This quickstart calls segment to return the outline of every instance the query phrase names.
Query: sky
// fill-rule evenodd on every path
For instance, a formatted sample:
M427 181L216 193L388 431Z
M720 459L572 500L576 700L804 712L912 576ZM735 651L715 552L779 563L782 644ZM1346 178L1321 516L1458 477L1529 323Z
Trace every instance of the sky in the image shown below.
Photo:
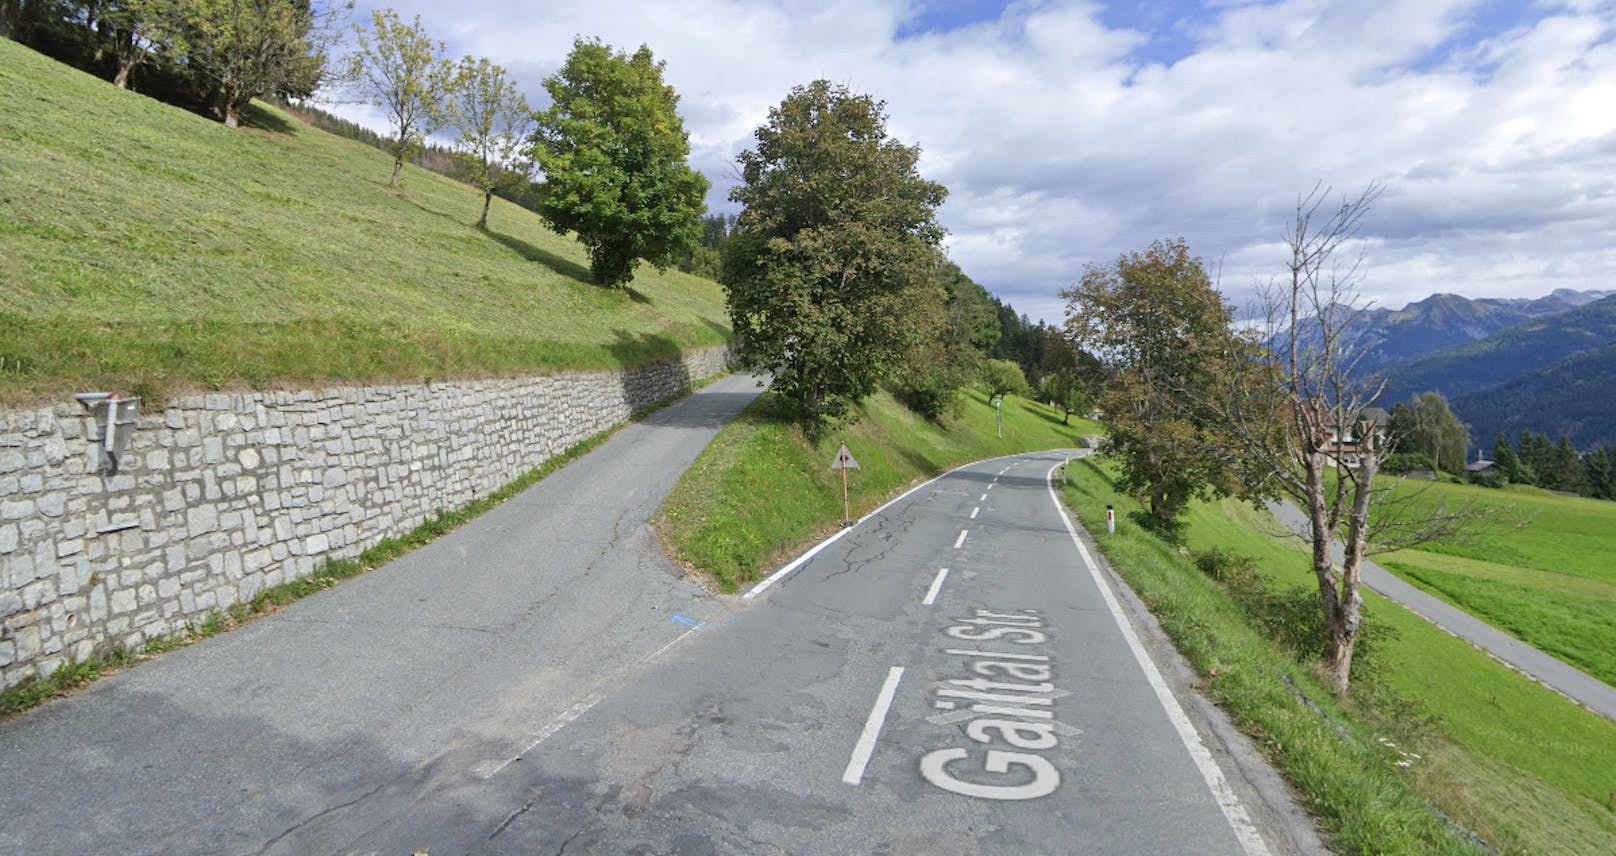
M560 67L576 36L596 37L624 51L648 44L678 94L695 166L712 181L709 209L734 212L726 194L736 182L735 155L753 145L752 132L793 87L823 78L885 101L890 136L921 149L920 172L951 191L940 211L949 255L972 278L1028 316L1058 324L1066 313L1060 291L1080 280L1087 265L1106 265L1159 239L1185 238L1238 308L1286 270L1285 230L1300 197L1322 184L1337 201L1377 182L1385 190L1361 229L1360 303L1395 308L1440 291L1475 297L1537 297L1558 288L1616 290L1616 0L1293 0L957 2L953 0L699 0L547 2L460 0L453 4L396 0L390 5L446 43L448 56L485 56L510 70L536 107L547 105L541 81ZM385 132L379 112L342 102L335 111ZM380 4L360 1L353 19L364 23Z

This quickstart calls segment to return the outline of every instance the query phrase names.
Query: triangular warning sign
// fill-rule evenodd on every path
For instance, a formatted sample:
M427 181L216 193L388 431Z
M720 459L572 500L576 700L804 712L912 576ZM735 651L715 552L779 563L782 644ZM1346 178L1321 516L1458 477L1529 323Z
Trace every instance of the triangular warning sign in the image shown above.
M849 451L845 443L842 443L835 462L833 462L832 469L854 469L861 468L859 464Z

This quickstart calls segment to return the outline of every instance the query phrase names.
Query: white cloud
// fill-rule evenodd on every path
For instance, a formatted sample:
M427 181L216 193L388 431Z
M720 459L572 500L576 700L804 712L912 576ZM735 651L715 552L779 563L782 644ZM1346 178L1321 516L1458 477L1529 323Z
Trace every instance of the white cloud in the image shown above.
M451 54L485 55L514 69L535 101L543 99L538 81L561 63L575 35L595 36L622 48L646 44L664 61L692 138L693 162L716 183L710 202L722 205L734 156L790 87L822 76L887 101L892 135L923 148L922 170L952 189L941 218L951 231L949 250L966 272L1023 311L1055 322L1063 312L1057 292L1080 277L1083 266L1180 235L1211 264L1221 261L1224 287L1239 303L1248 287L1282 269L1278 238L1297 196L1321 180L1352 194L1372 180L1386 182L1387 193L1365 227L1372 240L1362 291L1381 305L1397 306L1439 290L1483 296L1534 296L1556 288L1616 288L1616 13L1609 1L1558 4L1514 24L1489 27L1483 2L1403 0L1373 4L1336 0L1212 4L1197 17L1150 24L1192 33L1194 53L1170 65L1143 61L1153 33L1106 28L1096 3L1028 0L1010 4L995 22L898 38L922 3L902 0L835 0L822 4L726 0L528 5L494 0L462 0L450 10L432 3L394 3L449 43Z

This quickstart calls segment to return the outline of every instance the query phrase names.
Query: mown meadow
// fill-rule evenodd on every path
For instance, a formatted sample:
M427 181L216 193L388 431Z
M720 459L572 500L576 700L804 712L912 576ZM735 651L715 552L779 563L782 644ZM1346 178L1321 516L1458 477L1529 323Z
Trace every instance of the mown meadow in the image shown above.
M89 389L144 393L151 398L186 390L521 375L624 367L676 357L682 350L725 343L730 333L721 288L711 280L642 268L629 289L608 289L590 285L585 252L526 210L497 199L486 231L475 227L482 200L475 190L419 168L407 168L403 190L388 189L392 159L376 149L320 131L256 101L236 130L106 83L0 38L0 400L18 402Z
M1429 514L1441 506L1451 510L1469 506L1487 516L1487 525L1465 539L1425 545L1377 558L1378 563L1406 580L1610 684L1616 685L1616 503L1554 494L1533 487L1512 486L1499 490L1443 483L1405 481L1394 490L1409 497L1410 510Z

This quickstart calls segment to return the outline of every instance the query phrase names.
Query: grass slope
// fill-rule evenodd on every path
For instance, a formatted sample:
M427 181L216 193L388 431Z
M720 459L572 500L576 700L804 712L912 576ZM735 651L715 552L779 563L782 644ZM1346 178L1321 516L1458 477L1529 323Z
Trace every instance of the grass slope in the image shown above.
M481 195L441 176L409 167L402 193L385 187L392 163L376 149L315 130L267 106L255 103L238 131L128 92L0 38L0 397L14 402L91 388L147 392L336 381L493 376L621 367L672 357L683 349L723 343L730 334L721 289L713 282L673 272L642 271L629 290L607 290L588 284L587 259L575 241L551 233L532 213L496 199L487 233L474 228Z
M1457 508L1469 502L1500 515L1497 524L1460 543L1432 544L1378 558L1377 562L1412 583L1608 683L1616 685L1616 561L1616 503L1554 495L1528 487L1499 490L1441 483L1403 482L1398 491L1420 491L1412 502L1422 509Z
M1336 704L1308 665L1317 657L1280 646L1254 628L1287 626L1287 615L1255 612L1198 570L1190 559L1125 522L1138 503L1115 493L1108 472L1095 462L1075 466L1067 500L1085 522L1114 566L1142 596L1206 680L1207 691L1260 740L1345 851L1388 853L1454 852L1466 846L1418 804L1427 800L1503 853L1616 853L1616 804L1609 770L1616 769L1616 724L1573 705L1388 600L1366 594L1369 635L1356 670L1354 701ZM1187 547L1198 554L1214 547L1253 558L1258 581L1280 601L1291 595L1311 613L1315 590L1305 554L1267 514L1233 502L1196 505L1187 519ZM1117 535L1104 535L1104 504L1113 502L1120 512ZM1328 719L1303 707L1297 694L1306 695Z
M921 419L884 393L871 397L863 406L858 424L811 444L799 430L773 417L774 400L766 394L734 423L722 430L680 481L657 514L656 524L672 556L709 574L721 589L729 592L758 579L803 544L835 530L843 512L841 475L829 468L843 439L862 467L849 473L850 502L855 519L917 481L969 461L1030 450L1073 447L1101 430L1094 424L1075 417L1068 426L1046 406L1014 397L1004 401L1004 438L997 437L994 409L980 392L967 392L960 416L946 418L941 426Z

